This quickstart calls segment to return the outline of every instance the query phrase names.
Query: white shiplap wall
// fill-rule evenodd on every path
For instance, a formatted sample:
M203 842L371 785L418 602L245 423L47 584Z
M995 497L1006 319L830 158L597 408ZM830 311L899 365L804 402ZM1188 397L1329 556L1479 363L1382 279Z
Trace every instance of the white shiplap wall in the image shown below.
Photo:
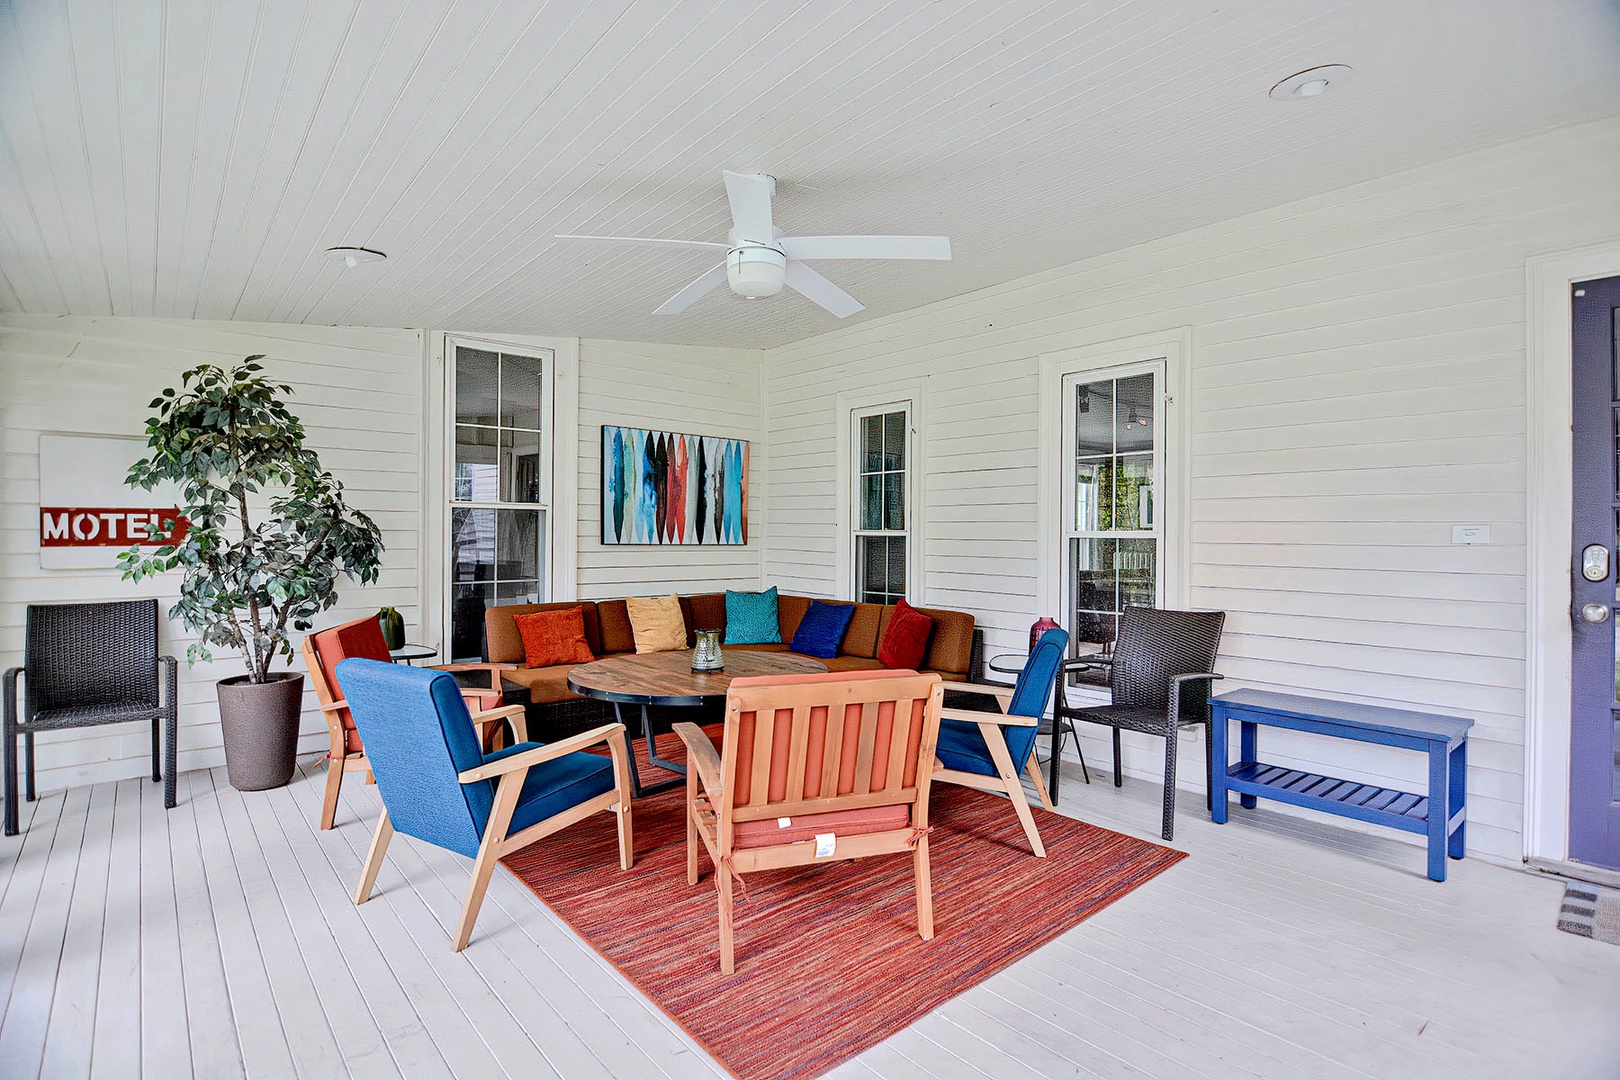
M579 345L578 500L578 591L582 599L759 588L762 562L761 507L764 460L760 401L762 357L761 351L619 342L585 339ZM601 545L601 427L605 424L750 440L749 542L742 546L680 545Z
M379 583L364 588L345 582L337 607L322 619L333 623L394 604L412 627L418 624L422 338L417 331L176 320L0 315L0 610L0 668L21 664L25 604L158 596L164 612L175 587L167 581L125 584L114 570L41 570L38 549L39 435L45 432L140 435L150 399L199 362L230 363L263 352L268 373L294 386L293 409L305 422L309 444L345 486L350 504L372 516L382 530L386 551ZM143 773L149 759L148 732L138 724L46 734L37 737L39 785L45 789ZM180 769L216 764L223 760L213 682L243 670L235 655L216 651L216 661L188 669L183 656L194 635L164 618L161 628L163 650L180 659ZM306 685L302 749L325 746L325 730Z
M927 388L924 602L973 611L987 626L992 652L1017 648L1037 610L1037 482L1039 454L1035 430L1039 354L1191 326L1191 606L1230 612L1219 667L1234 685L1286 688L1475 717L1470 779L1469 848L1504 861L1520 859L1525 717L1525 258L1620 235L1620 121L1568 129L1347 188L768 352L765 389L769 465L765 579L808 592L832 580L836 395L921 378ZM1299 739L1276 741L1295 759L1344 775L1417 783L1422 768L1410 755ZM1139 740L1127 747L1127 766L1144 777L1162 773L1162 742ZM1489 524L1490 546L1452 546L1452 523ZM1185 744L1180 776L1202 789L1202 750ZM1092 764L1109 760L1103 738L1091 738Z

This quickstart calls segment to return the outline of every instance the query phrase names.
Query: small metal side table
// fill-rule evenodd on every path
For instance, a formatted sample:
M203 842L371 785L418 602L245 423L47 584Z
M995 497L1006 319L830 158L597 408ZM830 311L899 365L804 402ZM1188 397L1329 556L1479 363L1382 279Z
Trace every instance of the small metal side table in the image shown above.
M408 643L399 648L389 650L391 659L396 663L403 662L413 666L416 661L431 659L437 656L439 650L425 645Z

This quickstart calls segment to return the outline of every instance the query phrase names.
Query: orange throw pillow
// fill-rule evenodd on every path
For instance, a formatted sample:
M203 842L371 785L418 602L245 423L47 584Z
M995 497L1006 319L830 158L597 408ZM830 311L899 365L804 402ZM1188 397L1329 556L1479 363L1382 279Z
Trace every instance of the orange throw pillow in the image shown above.
M585 634L582 605L518 615L514 619L524 646L526 665L531 668L590 662L595 659L589 647Z
M923 662L929 637L933 628L933 619L917 611L902 599L898 603L879 643L876 657L886 668L918 670Z

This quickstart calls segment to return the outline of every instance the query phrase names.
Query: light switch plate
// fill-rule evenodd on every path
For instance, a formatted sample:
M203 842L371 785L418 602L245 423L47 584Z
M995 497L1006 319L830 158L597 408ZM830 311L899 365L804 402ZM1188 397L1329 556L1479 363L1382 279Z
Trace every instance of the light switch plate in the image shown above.
M1453 525L1452 530L1452 540L1453 544L1474 545L1490 544L1491 540L1491 527L1484 525Z

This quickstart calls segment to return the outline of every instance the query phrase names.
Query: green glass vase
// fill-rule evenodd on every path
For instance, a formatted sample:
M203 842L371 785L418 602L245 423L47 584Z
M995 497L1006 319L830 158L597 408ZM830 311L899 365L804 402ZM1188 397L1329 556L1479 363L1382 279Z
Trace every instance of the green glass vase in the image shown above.
M405 643L404 624L402 615L393 607L389 606L380 609L378 617L385 643L391 651L403 647Z

